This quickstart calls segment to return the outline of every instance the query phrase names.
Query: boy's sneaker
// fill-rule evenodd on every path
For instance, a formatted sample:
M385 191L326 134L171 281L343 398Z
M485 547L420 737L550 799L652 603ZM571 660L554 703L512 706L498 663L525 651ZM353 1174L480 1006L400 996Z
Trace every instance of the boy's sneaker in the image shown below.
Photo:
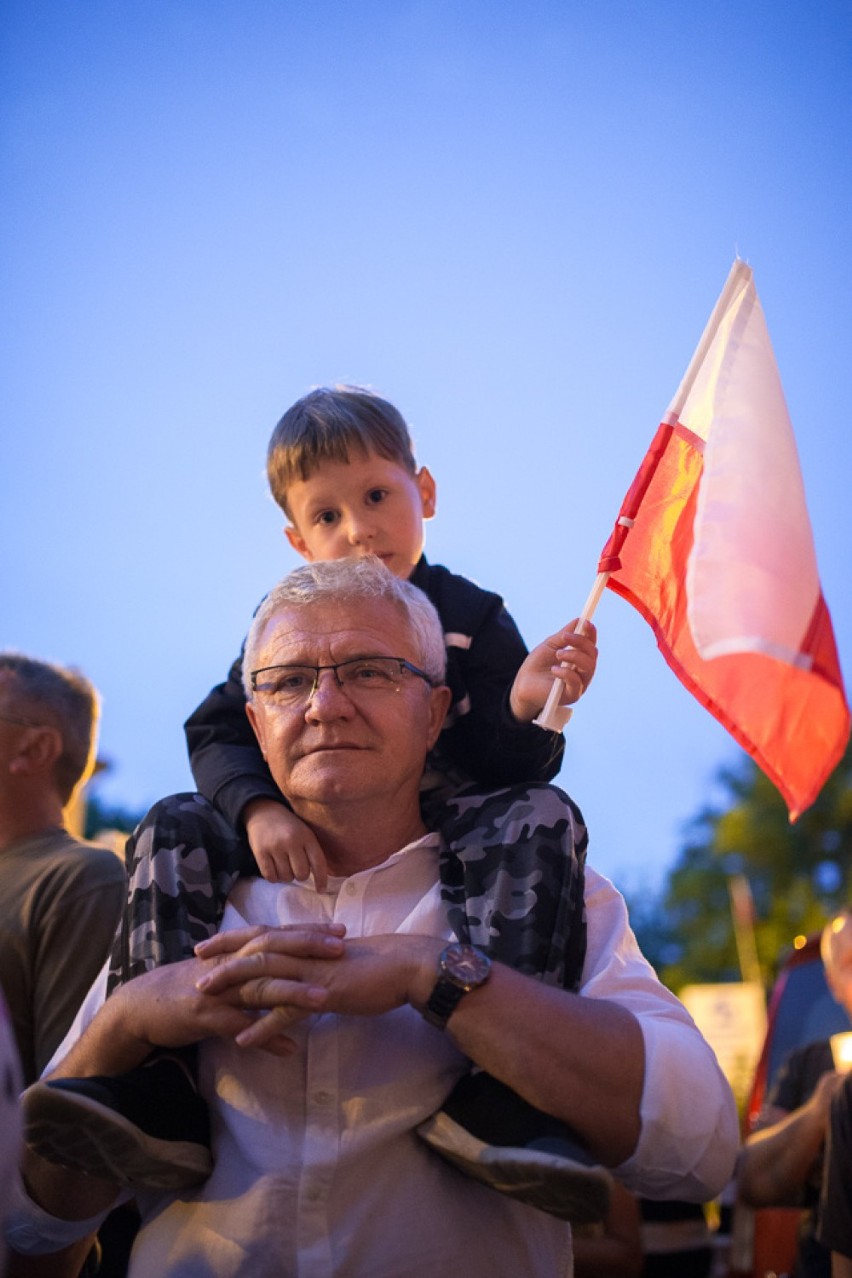
M35 1083L22 1094L25 1144L48 1161L73 1168L123 1186L176 1189L194 1185L206 1179L212 1169L208 1111L186 1066L178 1057L159 1056L120 1077L96 1076L85 1078L58 1078Z
M578 1225L601 1221L608 1211L612 1182L611 1173L594 1161L570 1127L536 1109L499 1081L484 1072L475 1072L462 1078L441 1109L417 1129L419 1135L439 1153L469 1175L511 1197Z

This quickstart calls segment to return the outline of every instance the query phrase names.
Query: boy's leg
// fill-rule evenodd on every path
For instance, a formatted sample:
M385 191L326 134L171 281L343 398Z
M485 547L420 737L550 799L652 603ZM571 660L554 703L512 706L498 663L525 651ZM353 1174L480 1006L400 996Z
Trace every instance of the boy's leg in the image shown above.
M48 1079L34 1084L22 1094L25 1145L46 1160L119 1186L177 1190L206 1180L212 1168L208 1107L197 1090L193 1071L194 1061L178 1054L154 1053L144 1064L122 1075Z
M128 891L126 904L111 954L108 990L154 967L191 957L195 944L218 931L228 894L238 875L259 873L248 844L208 802L199 794L183 793L161 800L149 812L127 842Z
M420 1136L445 1158L467 1174L501 1192L578 1225L601 1221L607 1214L612 1186L612 1175L593 1159L576 1133L564 1123L529 1104L508 1087L482 1070L464 1075L438 1113L417 1129Z
M442 835L441 879L449 920L459 939L479 946L493 958L563 988L578 989L585 954L584 871L587 836L581 814L565 794L550 785L514 786L495 792L462 791L429 814ZM612 1181L610 1173L594 1161L570 1127L533 1107L487 1073L475 1070L462 1078L440 1111L419 1128L419 1134L443 1156L470 1175L511 1196L577 1224L600 1220L606 1215Z
M195 1049L153 1054L142 1066L117 1078L60 1079L33 1084L23 1098L26 1143L43 1157L123 1185L146 1185L156 1188L177 1188L204 1180L211 1168L208 1109L195 1088ZM192 956L195 943L217 932L229 890L240 873L252 873L253 861L248 846L201 795L179 793L153 806L127 843L128 896L111 955L108 990L152 968Z

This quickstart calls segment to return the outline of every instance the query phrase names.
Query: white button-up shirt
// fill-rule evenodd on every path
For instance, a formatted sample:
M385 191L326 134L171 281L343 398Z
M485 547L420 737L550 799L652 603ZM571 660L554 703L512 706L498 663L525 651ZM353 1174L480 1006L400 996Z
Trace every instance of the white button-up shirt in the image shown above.
M314 1015L290 1031L301 1049L285 1059L216 1039L200 1044L198 1081L212 1112L214 1169L208 1181L184 1194L140 1198L144 1223L133 1254L129 1278L427 1278L457 1270L469 1278L545 1278L572 1273L570 1226L466 1177L432 1151L416 1134L416 1127L437 1111L469 1063L446 1035L430 1026L409 1006L378 1017ZM711 1198L730 1177L738 1136L733 1102L712 1054L681 1005L660 983L635 946L622 898L606 880L587 869L588 948L581 993L612 999L635 1013L644 1032L647 1062L639 1146L619 1174L629 1186L666 1196ZM450 938L437 873L437 836L427 835L380 865L332 883L319 895L310 883L271 884L257 878L238 881L228 901L222 928L338 920L351 936L400 932Z

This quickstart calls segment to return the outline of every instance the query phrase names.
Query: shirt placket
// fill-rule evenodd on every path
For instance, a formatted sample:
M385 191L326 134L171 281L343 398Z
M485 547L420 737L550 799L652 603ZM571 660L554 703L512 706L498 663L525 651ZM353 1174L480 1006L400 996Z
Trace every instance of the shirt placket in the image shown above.
M335 1268L331 1240L333 1223L329 1218L329 1200L341 1144L342 1126L339 1063L340 1026L336 1014L318 1016L306 1037L306 1087L304 1153L298 1193L297 1220L298 1239L297 1256L299 1278L329 1278ZM332 912L334 921L345 923L349 936L362 934L365 889L371 874L361 874L341 884Z

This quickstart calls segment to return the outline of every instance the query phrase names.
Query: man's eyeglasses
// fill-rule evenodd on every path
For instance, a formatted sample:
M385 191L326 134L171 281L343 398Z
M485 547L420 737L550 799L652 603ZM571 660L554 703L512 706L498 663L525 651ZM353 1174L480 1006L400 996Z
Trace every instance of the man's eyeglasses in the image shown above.
M332 670L338 686L352 696L371 695L375 693L398 691L406 673L419 677L432 687L435 683L424 671L402 658L377 656L351 659L343 662L327 665L278 665L263 668L250 672L251 689L262 697L284 706L300 706L309 702L316 692L322 671Z

